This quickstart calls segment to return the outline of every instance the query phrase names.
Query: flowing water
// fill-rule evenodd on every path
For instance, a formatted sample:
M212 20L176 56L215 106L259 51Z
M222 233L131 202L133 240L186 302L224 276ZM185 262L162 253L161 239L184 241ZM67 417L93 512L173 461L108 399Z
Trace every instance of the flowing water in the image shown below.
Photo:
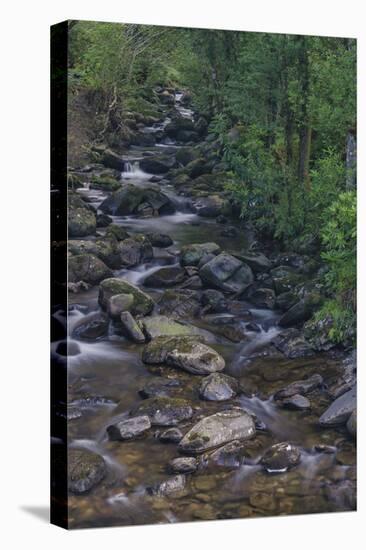
M289 360L271 349L270 343L279 332L276 312L254 308L246 303L235 317L259 325L259 332L248 332L244 341L232 342L216 330L226 318L191 319L191 323L209 330L211 345L224 356L227 366L226 372L240 380L245 392L231 402L256 414L259 429L256 438L246 443L245 460L231 467L219 464L189 476L186 490L177 497L163 498L148 496L146 488L167 478L167 462L178 455L176 444L162 444L157 437L159 429L152 429L145 438L126 442L109 441L106 435L107 426L128 415L130 409L141 402L138 392L146 382L160 375L177 378L183 383L172 394L187 398L195 405L195 416L210 414L226 407L226 402L207 402L199 400L198 391L202 378L183 372L178 373L167 367L149 368L141 362L141 347L115 334L112 327L107 338L90 343L73 340L72 334L75 324L98 308L96 288L71 296L68 323L70 341L78 343L80 354L68 358L69 400L69 414L68 434L70 447L94 450L104 457L108 467L108 476L88 494L69 497L69 520L72 527L176 522L197 519L210 519L321 512L354 509L355 450L344 429L320 429L318 419L330 402L325 392L320 389L311 394L312 411L290 411L279 408L273 398L274 392L291 382L318 373L322 375L326 385L336 380L341 371L341 360L335 356L321 354L306 358ZM242 250L247 243L247 236L240 232L238 237L228 238L221 235L222 227L213 220L202 218L187 210L180 197L175 196L178 207L175 214L156 218L114 217L114 223L122 225L131 233L168 233L173 240L171 260L157 259L131 269L119 271L115 274L144 289L144 279L163 265L178 263L175 254L185 243L217 242L224 250ZM264 451L273 444L281 441L289 441L302 449L302 460L299 466L289 471L270 475L257 464ZM120 179L136 185L147 185L151 176L140 169L139 162L145 150L134 147ZM97 207L105 197L104 193L85 188L81 190ZM335 451L327 454L313 450L320 444L332 445ZM191 117L193 113L178 103L182 97L177 96L178 106L182 116ZM160 187L174 197L174 190L165 182ZM191 421L179 425L184 433L192 425ZM157 144L150 152L162 151ZM57 355L55 342L52 352Z

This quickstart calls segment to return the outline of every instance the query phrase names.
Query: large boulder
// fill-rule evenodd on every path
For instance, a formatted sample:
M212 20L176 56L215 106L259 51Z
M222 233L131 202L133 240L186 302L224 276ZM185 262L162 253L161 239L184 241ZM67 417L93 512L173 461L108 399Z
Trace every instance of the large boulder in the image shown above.
M80 254L82 255L72 256L68 259L68 279L70 283L75 283L82 281L91 285L96 285L101 281L113 275L113 272L106 266L102 260L91 254Z
M357 402L357 395L356 386L336 399L320 417L319 422L321 426L335 426L343 424L347 422L353 412L356 408Z
M278 322L280 326L285 327L293 326L308 320L313 314L323 301L323 298L319 292L313 292L309 293L295 304L285 313L281 317Z
M281 442L270 447L263 456L260 461L264 468L270 473L282 473L299 464L301 460L301 452L297 447L287 442Z
M186 131L187 132L194 132L194 124L192 120L186 118L180 117L176 117L166 126L164 132L166 137L172 138L179 139L179 134L182 135L182 132Z
M234 409L230 410L225 410L204 418L189 430L179 444L178 447L181 452L194 454L204 452L235 440L246 440L254 437L256 432L254 420L247 412L241 409Z
M68 210L67 214L68 232L69 237L74 238L79 238L94 234L96 230L96 216L94 211L85 204L81 197L73 193L69 193L68 200Z
M153 257L153 250L152 246L150 242L145 236L139 234L131 237L127 238L119 243L118 248L120 259L121 265L127 267L133 267L140 264L152 259Z
M223 401L235 397L239 390L239 385L236 379L230 376L215 372L204 378L202 382L199 390L201 398L210 401Z
M211 196L199 198L194 204L195 211L197 212L198 216L205 217L216 217L221 214L225 203L224 199L219 195L211 195Z
M145 286L158 288L161 287L170 287L175 286L183 282L186 277L186 273L184 269L178 266L166 266L168 267L163 267L152 273L152 274L145 278L144 283Z
M272 263L264 254L260 253L244 252L239 253L241 254L234 254L236 257L245 263L256 273L266 272L270 270L272 266Z
M158 156L151 156L143 158L140 162L140 168L144 171L151 174L164 174L170 170L175 166L176 162L175 157L171 155L160 155Z
M162 315L157 315L159 316L147 317L141 320L141 326L144 332L149 339L153 339L162 336L189 336L201 333L198 328L191 326Z
M219 246L215 243L204 243L202 244L192 244L186 245L182 247L180 261L182 266L197 266L203 257L209 254L217 255L221 250Z
M118 294L116 295L112 295L107 301L107 309L108 313L111 317L115 319L119 319L122 312L128 311L133 307L134 298L132 294Z
M132 185L127 185L115 192L102 202L98 209L107 214L124 216L138 213L139 205L148 205L151 209L154 215L158 215L171 214L175 212L175 208L171 200L163 193L160 190L153 187L139 187Z
M75 494L82 494L88 492L95 486L105 477L107 470L105 462L102 456L88 450L80 449L69 449L68 454L68 489Z
M199 153L195 147L181 147L181 148L177 150L176 156L176 160L180 165L185 166L189 164L191 162L197 159Z
M110 440L115 441L121 441L134 439L142 435L151 428L151 423L149 418L147 415L143 415L127 419L125 419L115 424L111 425L107 427L107 432Z
M253 281L253 274L249 266L227 253L221 253L198 270L203 281L209 284L229 292L242 293Z
M102 308L106 309L108 305L108 301L112 296L120 294L131 294L134 299L133 304L130 310L133 315L146 315L150 313L154 307L154 302L152 298L132 284L122 279L114 278L109 278L102 281L99 288L99 303Z
M167 426L174 426L183 421L191 418L193 414L193 410L189 402L184 399L167 397L154 397L146 399L132 411L132 415L144 415L148 416L152 425Z
M101 161L106 167L114 169L122 172L123 171L125 162L122 157L113 151L109 149L105 149L103 152Z
M247 299L254 305L259 308L263 308L272 309L275 307L276 297L274 291L270 288L258 288L253 284L253 289L251 288L247 295Z
M153 247L164 248L171 246L173 243L173 241L169 235L158 233L151 233L147 235L147 237Z

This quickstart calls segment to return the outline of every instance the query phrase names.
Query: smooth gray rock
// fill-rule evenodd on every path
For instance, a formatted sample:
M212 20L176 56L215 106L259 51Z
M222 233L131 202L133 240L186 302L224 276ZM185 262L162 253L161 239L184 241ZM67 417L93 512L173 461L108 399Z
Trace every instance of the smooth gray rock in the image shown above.
M349 418L353 412L356 408L357 402L357 395L356 386L336 399L330 406L321 416L319 420L320 425L325 426L333 426L343 424L348 421Z
M145 415L123 420L114 425L110 425L107 429L107 432L110 440L128 440L136 438L140 436L144 433L151 428L151 423L149 417Z
M240 409L234 409L219 412L204 418L191 428L181 441L178 446L180 450L185 453L201 453L225 444L235 440L245 440L254 437L256 431L253 418L246 412Z
M186 482L186 478L184 474L179 474L164 481L154 486L147 489L148 494L149 494L161 497L165 496L169 496L182 492L185 488Z
M226 291L230 292L241 293L253 282L253 273L249 266L248 266L233 256L224 252L223 252L207 263L199 270L199 275L206 284L212 285Z
M322 376L318 374L315 374L304 380L296 381L290 384L284 388L276 392L273 399L283 399L288 398L296 394L305 395L320 386L323 382Z
M218 372L208 375L210 376L205 377L201 384L199 392L202 399L213 401L224 401L236 396L239 390L239 385L236 379L230 376Z
M174 426L181 422L181 421L190 419L193 414L192 408L188 401L180 398L158 397L154 397L145 400L131 412L135 415L145 415L149 417L152 425L165 426Z
M182 346L178 346L167 353L166 360L167 364L187 371L193 374L197 374L202 375L211 373L221 371L225 368L225 360L215 350L206 345L199 342L194 342L190 341Z
M181 457L173 459L169 462L169 469L172 473L181 474L185 474L192 473L197 470L198 463L196 457Z

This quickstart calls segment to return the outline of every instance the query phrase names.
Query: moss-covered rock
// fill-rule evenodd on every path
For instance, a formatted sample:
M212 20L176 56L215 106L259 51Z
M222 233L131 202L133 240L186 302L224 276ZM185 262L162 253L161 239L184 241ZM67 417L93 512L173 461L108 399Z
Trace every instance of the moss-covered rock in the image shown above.
M132 284L122 279L114 278L109 278L102 281L99 290L99 302L102 308L106 309L107 307L109 298L114 295L121 294L130 294L134 297L134 302L131 310L131 314L146 315L151 312L154 306L154 300L148 295Z
M96 230L96 214L84 203L80 197L75 194L69 193L68 202L68 211L67 216L69 237L83 237L94 234Z
M70 449L68 452L68 488L72 493L80 494L88 492L95 486L105 477L107 470L105 462L102 456L90 451L82 449Z
M145 415L149 417L152 425L169 426L174 426L183 421L192 417L193 413L192 407L186 399L166 397L153 397L145 400L135 408L132 412L133 415Z
M106 266L102 260L91 254L81 254L76 256L71 256L68 261L68 276L69 282L74 283L81 281L93 285L97 284L104 279L108 278L114 273Z
M184 245L181 250L180 261L182 266L197 266L202 258L207 255L211 254L215 255L219 254L221 250L220 246L212 242L207 243L195 244Z
M146 317L141 320L141 326L148 339L153 339L162 336L191 336L200 333L200 330L191 325L183 323L162 315L157 315L159 316Z

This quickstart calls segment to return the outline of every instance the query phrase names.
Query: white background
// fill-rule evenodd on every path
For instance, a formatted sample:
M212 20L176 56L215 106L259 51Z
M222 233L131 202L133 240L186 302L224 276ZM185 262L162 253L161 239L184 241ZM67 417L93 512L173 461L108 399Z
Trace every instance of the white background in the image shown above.
M359 511L355 513L170 525L90 530L67 532L48 524L47 511L49 488L49 400L48 326L49 285L49 25L67 19L84 19L219 28L347 36L359 38L359 97L366 100L365 71L365 18L362 12L363 0L288 0L226 0L222 2L211 0L144 0L123 1L98 0L20 1L2 2L0 89L2 156L0 178L1 267L0 308L0 402L1 406L0 459L0 536L3 548L107 548L135 548L139 545L158 549L239 548L303 549L327 547L332 549L359 548L365 531L365 454L364 438L359 437ZM364 272L365 204L365 160L365 106L359 102L359 270ZM359 283L359 378L362 390L359 395L359 425L362 432L366 424L363 400L366 364L363 344L365 300L364 285Z

